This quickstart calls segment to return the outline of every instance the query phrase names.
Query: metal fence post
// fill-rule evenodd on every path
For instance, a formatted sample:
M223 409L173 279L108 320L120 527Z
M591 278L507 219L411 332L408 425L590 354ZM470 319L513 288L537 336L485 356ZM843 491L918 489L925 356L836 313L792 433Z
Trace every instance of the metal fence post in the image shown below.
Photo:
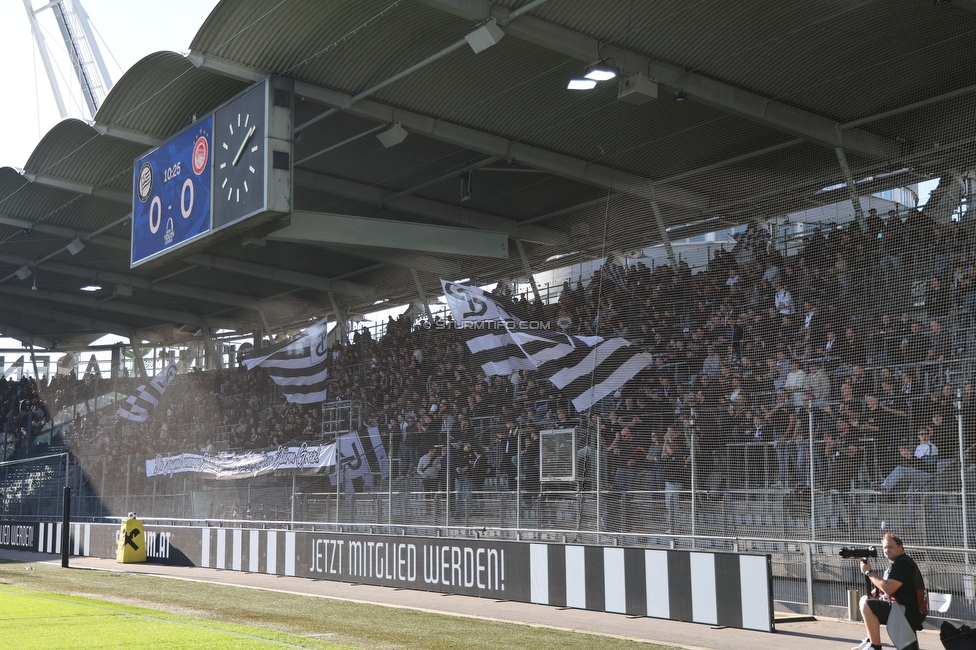
M958 429L958 442L960 466L960 486L962 515L963 548L968 550L969 546L968 529L968 506L966 476L966 462L964 456L965 452L964 437L964 425L962 407L961 389L957 388L957 398L956 402ZM965 557L968 565L969 559L968 552Z
M803 543L806 580L807 601L808 607L808 615L814 616L814 586L813 579L812 556L811 545L808 543Z
M125 510L127 513L131 511L130 508L130 495L131 461L131 456L127 455L126 460L126 481L125 492L126 490L125 499Z
M602 417L597 416L597 426L596 431L597 435L596 442L596 472L595 470L596 478L595 486L596 494L596 527L598 533L601 529L601 512L600 508L601 504L601 475L600 468L602 456L601 439L601 435Z
M808 411L808 455L809 471L810 493L810 536L812 540L816 540L816 535L815 530L816 526L815 515L816 517L815 496L815 475L814 420L812 409Z

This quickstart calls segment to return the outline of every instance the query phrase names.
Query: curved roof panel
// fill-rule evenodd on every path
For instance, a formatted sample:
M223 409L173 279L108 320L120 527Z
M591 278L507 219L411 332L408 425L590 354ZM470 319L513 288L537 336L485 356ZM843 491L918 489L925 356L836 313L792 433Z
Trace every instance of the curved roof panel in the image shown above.
M95 116L96 125L113 126L164 139L189 126L195 116L202 116L249 84L198 68L184 56L171 52L158 52L145 57L128 70L112 89Z
M375 245L386 221L500 231L522 239L532 269L548 268L557 252L590 256L659 243L672 235L659 231L653 213L678 232L699 232L696 222L727 224L782 217L788 212L849 198L846 189L821 192L845 179L835 148L842 148L853 179L877 179L855 189L872 192L976 166L967 135L976 106L976 52L970 46L976 15L956 3L934 4L915 0L730 3L710 0L695 3L551 0L510 21L521 0L223 0L193 38L191 56L157 51L132 66L107 97L92 124L65 120L38 143L23 173L0 168L0 277L29 260L43 285L36 295L8 277L0 291L23 315L25 328L50 333L51 309L61 313L59 327L83 340L92 333L66 315L90 308L75 299L79 279L95 276L108 288L95 304L118 326L172 336L159 323L232 325L236 328L286 328L338 305L349 313L368 310L377 298L412 299L418 291L411 270L431 292L444 268L487 281L523 276L525 267L516 254L500 259L423 250L423 230L383 249ZM296 80L293 208L366 219L358 247L324 241L289 243L267 239L285 220L202 243L199 250L174 253L153 265L128 268L132 161L243 90L262 73ZM618 100L618 81L603 83L591 92L569 93L566 81L602 59L627 73L639 72L658 81L657 97L639 105ZM490 15L497 19L505 38L476 55L462 39ZM409 135L388 149L375 136L399 120ZM115 283L134 286L132 297L110 296ZM76 237L86 246L74 256L65 247Z

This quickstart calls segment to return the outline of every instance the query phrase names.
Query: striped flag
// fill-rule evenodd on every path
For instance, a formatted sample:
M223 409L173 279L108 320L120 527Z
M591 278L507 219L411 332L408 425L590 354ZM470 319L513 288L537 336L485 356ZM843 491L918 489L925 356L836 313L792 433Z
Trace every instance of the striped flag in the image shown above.
M604 397L613 393L653 361L653 356L623 338L581 337L535 328L509 315L498 301L478 288L441 281L455 320L461 327L473 323L467 344L475 361L489 374L506 374L512 372L509 368L535 369L571 399L577 411L584 411ZM488 372L499 369L503 372Z
M372 426L339 436L336 441L340 469L337 476L333 475L332 481L334 485L337 480L342 480L344 491L348 494L355 492L353 481L358 478L362 478L364 486L369 487L373 486L373 475L378 472L382 478L389 478L389 463L386 462L387 454L378 428Z
M498 375L509 375L516 371L534 369L534 364L527 359L512 337L507 326L518 326L522 321L517 317L510 314L493 298L487 295L480 288L442 281L442 286L455 323L460 327L467 346L472 353L471 361L475 365L481 367L487 376Z
M616 263L613 258L608 258L601 270L603 277L609 279L622 289L627 290L626 272L623 266Z
M169 364L146 385L137 386L136 393L127 398L124 403L117 411L119 416L134 422L145 422L149 416L149 411L155 408L168 387L178 374L177 365L175 361Z
M486 376L501 375L510 375L517 370L530 370L535 368L534 364L526 357L508 331L504 329L497 331L492 331L469 329L464 329L465 342L472 354L471 359L472 363L482 368Z
M289 402L304 404L321 402L327 399L327 384L328 370L327 319L323 319L307 330L306 334L292 341L279 344L268 349L259 350L257 355L243 361L246 368L262 367L276 384Z
M512 332L513 338L540 373L571 399L577 411L584 411L600 400L620 388L653 361L653 356L622 338L581 337L540 330L517 330Z

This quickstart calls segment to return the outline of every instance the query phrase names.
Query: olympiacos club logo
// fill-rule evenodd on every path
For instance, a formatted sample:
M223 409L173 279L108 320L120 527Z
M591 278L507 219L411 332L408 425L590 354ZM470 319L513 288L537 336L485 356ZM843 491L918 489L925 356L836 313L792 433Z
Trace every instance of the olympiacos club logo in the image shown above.
M209 145L205 136L199 136L194 145L192 155L192 167L195 174L199 175L205 170L209 155Z

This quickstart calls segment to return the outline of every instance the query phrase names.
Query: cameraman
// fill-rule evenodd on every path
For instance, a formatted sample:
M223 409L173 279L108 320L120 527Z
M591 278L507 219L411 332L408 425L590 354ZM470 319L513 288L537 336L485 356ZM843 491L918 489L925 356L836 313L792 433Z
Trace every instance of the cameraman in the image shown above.
M917 565L906 553L900 538L890 532L883 536L883 553L892 563L882 577L873 570L868 559L861 559L861 571L874 587L877 597L862 596L860 600L860 610L868 636L854 650L881 650L880 625L885 623L892 641L898 649L918 648L915 631L921 629L925 616L919 609L917 588L920 588L921 578ZM904 616L893 607L893 602L904 607Z

